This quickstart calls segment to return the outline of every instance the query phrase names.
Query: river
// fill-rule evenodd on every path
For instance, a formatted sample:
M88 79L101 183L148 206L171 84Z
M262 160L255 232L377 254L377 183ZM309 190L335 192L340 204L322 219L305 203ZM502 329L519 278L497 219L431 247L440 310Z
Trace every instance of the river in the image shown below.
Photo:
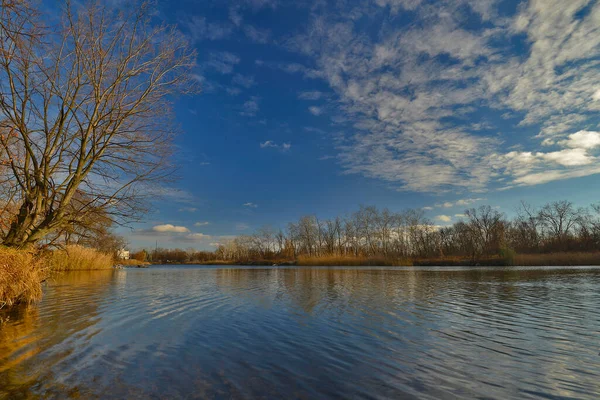
M365 399L402 398L446 399L461 398L548 398L600 399L600 268L267 268L175 266L154 266L150 268L61 274L45 284L44 300L36 306L0 312L0 399L126 398L171 399L217 398L361 398Z

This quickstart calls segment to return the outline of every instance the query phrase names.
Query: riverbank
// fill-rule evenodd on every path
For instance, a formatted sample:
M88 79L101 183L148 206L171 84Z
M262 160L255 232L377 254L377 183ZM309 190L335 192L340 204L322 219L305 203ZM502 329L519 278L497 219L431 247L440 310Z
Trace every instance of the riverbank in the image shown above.
M22 250L0 247L0 309L23 303L29 304L40 300L42 296L42 283L53 273L66 271L97 270L112 269L114 262L112 256L93 249L71 245L59 250L46 250L42 251Z
M55 272L85 270L94 270L111 269L115 263L111 256L92 249L76 246L68 246L62 250L34 252L0 247L0 309L20 303L30 303L40 300L42 295L42 282ZM466 266L600 266L600 252L588 252L564 253L525 254L513 254L503 257L498 256L481 258L444 257L425 259L411 259L397 258L332 256L310 257L303 256L296 259L218 260L183 263L199 265L290 266L312 266L339 267L382 266L392 267L399 266ZM133 260L120 261L125 267L148 267L152 263Z
M221 265L226 265L260 266L382 266L495 266L499 267L504 266L600 266L600 252L566 252L531 254L515 254L511 252L505 256L491 256L474 258L470 257L405 258L334 256L321 256L315 257L301 256L296 259L210 260L198 262L194 261L179 263L164 263L158 262L153 264Z
M125 267L146 268L151 265L151 263L146 261L141 261L133 259L128 259L126 260L119 260L117 264L117 266Z

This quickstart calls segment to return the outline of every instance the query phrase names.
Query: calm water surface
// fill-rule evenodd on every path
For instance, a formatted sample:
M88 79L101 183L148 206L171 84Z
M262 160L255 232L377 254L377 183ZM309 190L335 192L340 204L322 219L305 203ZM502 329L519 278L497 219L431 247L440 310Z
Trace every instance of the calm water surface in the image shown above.
M151 267L153 268L64 274L46 285L44 300L36 307L0 313L4 322L0 327L0 398L150 398L188 399L199 398L548 398L600 398L600 268L528 269L400 269Z

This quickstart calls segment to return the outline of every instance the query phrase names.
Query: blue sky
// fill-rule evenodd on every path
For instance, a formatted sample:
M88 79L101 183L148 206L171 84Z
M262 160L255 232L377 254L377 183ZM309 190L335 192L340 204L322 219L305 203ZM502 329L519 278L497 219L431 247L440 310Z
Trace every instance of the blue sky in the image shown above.
M437 223L451 223L468 207L489 203L510 215L521 199L538 206L550 200L569 199L581 206L600 201L600 116L600 2L583 0L546 0L532 1L461 0L451 1L401 0L321 1L317 0L161 1L156 4L155 19L177 25L199 51L195 77L202 85L202 94L177 100L175 110L182 132L177 141L180 180L165 189L167 196L155 202L155 211L142 223L121 230L134 248L144 246L212 248L213 244L265 225L281 227L303 215L315 213L324 218L351 212L363 203L395 210L426 207L427 215Z

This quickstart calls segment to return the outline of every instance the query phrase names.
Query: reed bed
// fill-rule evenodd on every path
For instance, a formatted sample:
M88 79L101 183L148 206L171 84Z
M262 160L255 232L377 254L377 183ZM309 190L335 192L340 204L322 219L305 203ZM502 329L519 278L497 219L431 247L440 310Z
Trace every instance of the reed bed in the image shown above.
M302 266L412 266L412 261L405 259L390 259L382 257L361 257L339 256L324 256L312 257L300 256L297 261L297 265Z
M429 266L433 267L438 266L507 266L512 265L512 260L502 257L496 256L492 257L480 258L476 259L460 257L446 257L426 259L417 259L413 260L413 266Z
M109 269L113 267L114 261L111 255L97 251L97 250L76 245L70 245L62 249L51 252L48 256L50 268L54 271L94 270Z
M42 296L42 290L41 283L45 278L47 273L47 269L41 259L35 254L29 251L0 247L0 308L6 307L21 303L31 303L40 300Z
M600 266L600 252L575 252L571 253L563 252L558 253L530 254L518 254L514 256L514 265L519 266Z

